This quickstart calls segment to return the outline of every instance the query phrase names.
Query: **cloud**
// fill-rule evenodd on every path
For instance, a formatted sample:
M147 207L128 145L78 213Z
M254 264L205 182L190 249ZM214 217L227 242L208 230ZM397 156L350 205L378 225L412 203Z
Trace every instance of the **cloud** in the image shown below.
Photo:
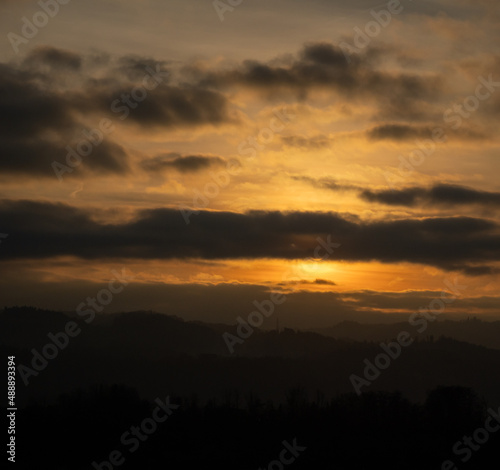
M85 126L76 119L71 104L67 102L64 93L42 86L38 74L23 70L15 70L8 66L0 64L0 88L3 94L0 110L0 172L12 174L30 176L55 178L55 173L51 165L55 160L65 164L67 146L74 146L83 139L80 133ZM107 139L94 149L86 158L85 170L96 172L110 172L123 174L128 170L127 155L123 147Z
M317 279L311 282L314 284L321 285L333 285L331 286L338 285L334 282L329 280L321 279Z
M292 176L292 180L303 182L312 186L319 189L325 189L335 191L344 191L363 190L358 186L344 183L340 183L333 179L327 177L318 179L306 176Z
M235 122L235 118L231 116L227 99L222 93L189 85L179 86L163 85L151 92L154 96L141 102L127 114L127 121L140 125L143 129L160 128L193 127L208 125L219 125L224 123ZM123 96L130 96L133 86L127 85L119 87L112 86L98 94L91 96L91 105L99 105L93 110L109 113L111 103L118 101L116 107L117 113L113 117L120 117L127 108L123 101Z
M185 319L218 323L234 324L237 312L250 312L255 299L268 299L272 288L268 285L199 282L187 284L144 283L132 281L120 295L114 297L112 303L106 307L106 312L140 311L146 308L177 316ZM287 301L280 306L280 323L288 327L300 328L329 327L341 321L354 321L372 323L386 323L395 321L408 322L408 315L427 305L437 298L441 298L441 290L431 291L382 292L367 291L339 292L332 289L327 292L312 292L304 290L287 293ZM47 308L70 312L93 292L98 292L104 285L86 281L58 280L43 282L26 276L24 271L10 265L8 271L1 266L2 274L0 281L0 305L24 305L29 291L29 302ZM478 312L497 317L500 310L500 297L467 297L464 290L460 301L449 305L445 314L456 315L456 311L465 313ZM448 289L444 285L438 289ZM271 328L276 323L273 318Z
M82 57L78 54L74 52L47 46L41 46L31 50L23 64L24 66L33 67L46 65L51 67L54 69L66 69L79 70L82 65Z
M434 131L438 126L404 124L391 123L387 124L378 125L366 131L366 135L370 140L377 141L384 140L401 141L405 141L417 139L431 139ZM452 136L461 140L483 140L487 138L487 135L482 132L471 129L460 129L459 132L451 134Z
M439 184L429 187L421 187L415 186L402 189L392 189L376 190L366 189L360 186L347 183L342 183L330 178L314 178L306 176L290 176L293 180L303 182L319 189L325 189L333 191L357 191L360 198L370 203L376 203L391 206L419 207L430 206L442 207L457 206L471 206L500 207L500 192L490 192L453 184Z
M459 270L462 270L463 273L469 276L481 276L498 274L500 271L499 269L494 267L488 266L467 266L463 267L458 267Z
M73 148L86 139L81 130L98 128L103 117L108 117L114 125L138 125L144 130L159 129L173 129L236 122L230 112L229 100L219 92L184 83L171 85L166 78L165 62L133 56L126 56L112 60L108 55L82 55L69 51L46 46L33 49L24 61L19 63L0 64L0 89L2 93L0 111L0 171L5 174L15 174L27 177L41 177L56 178L51 164L55 161L66 165L67 146ZM67 173L68 177L81 177L88 173L102 173L125 174L130 170L127 150L106 135L103 141L94 147L78 171ZM203 165L202 161L195 158L173 164L179 169ZM166 83L159 83L154 89L146 90L143 84L146 78L149 88L156 73ZM141 96L137 89L148 92L143 100L129 102L132 96Z
M329 286L337 286L337 285L334 281L322 279L309 280L301 279L297 280L282 282L276 285L281 286L310 285Z
M443 88L443 81L438 75L422 75L378 70L373 59L381 53L378 49L367 47L363 53L354 55L349 63L340 47L327 42L307 43L294 58L281 61L277 59L267 63L249 60L244 61L239 67L224 71L198 71L199 83L211 87L225 88L233 86L246 87L262 91L270 98L275 94L291 93L302 100L315 90L329 90L336 93L340 99L363 100L369 99L378 104L380 116L405 117L413 119L421 118L423 104L430 100L437 101Z
M297 135L290 136L280 136L281 141L287 146L304 149L310 149L317 150L331 147L334 141L331 137L323 135L319 135L308 137Z
M222 166L226 164L225 160L219 157L198 155L190 156L184 156L174 153L169 153L171 154L162 155L149 159L144 160L140 163L143 169L149 172L157 172L172 169L182 173L193 173L208 169L213 167Z
M119 224L96 223L91 212L66 205L27 201L3 200L0 204L0 218L3 230L10 235L9 250L4 250L2 256L9 258L41 258L70 255L88 259L111 258L175 259L236 259L253 258L304 259L312 257L319 237L342 246L329 255L331 259L347 261L378 261L386 263L410 262L451 270L463 270L470 266L479 267L500 260L500 226L489 220L466 217L432 218L365 222L353 217L335 213L254 211L246 213L216 212L201 211L186 224L179 210L171 209L140 210L132 221Z
M458 185L442 184L438 184L430 188L414 187L398 190L382 190L376 191L368 190L364 190L360 193L361 198L369 202L375 202L388 205L413 207L421 205L441 206L446 205L471 205L500 206L500 192L491 192L478 190Z
M170 62L163 60L161 61L147 57L136 55L127 55L118 58L115 68L116 73L120 76L124 75L128 80L132 81L141 80L148 69L157 70L157 68L163 70L167 70ZM168 77L163 77L165 81L168 81Z
M416 138L430 138L432 135L432 128L430 127L406 125L407 124L386 124L377 126L367 131L367 137L372 140L392 140L401 141Z

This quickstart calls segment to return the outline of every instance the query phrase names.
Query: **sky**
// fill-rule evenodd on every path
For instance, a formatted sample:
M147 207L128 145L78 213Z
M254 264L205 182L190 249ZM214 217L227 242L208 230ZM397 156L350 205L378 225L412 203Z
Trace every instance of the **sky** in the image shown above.
M128 281L102 311L155 310L194 320L229 323L278 292L288 301L276 306L282 324L303 329L330 326L341 320L395 321L446 297L443 315L456 318L471 315L489 319L500 317L500 203L498 118L500 114L500 7L495 0L403 0L379 1L295 0L117 0L57 1L0 0L0 241L0 305L26 305L72 311L126 271Z

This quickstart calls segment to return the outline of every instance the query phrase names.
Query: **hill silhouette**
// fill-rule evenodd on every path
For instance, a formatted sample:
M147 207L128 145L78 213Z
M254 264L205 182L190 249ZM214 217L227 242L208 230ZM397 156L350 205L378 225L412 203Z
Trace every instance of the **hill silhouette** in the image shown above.
M447 338L417 338L358 396L349 378L352 374L363 375L364 360L372 361L382 351L379 342L336 339L315 333L286 329L280 332L256 330L231 354L222 337L225 332L237 333L235 325L210 325L146 311L97 316L89 325L72 314L20 307L7 309L0 314L0 353L16 356L17 365L31 366L35 350L43 351L51 335L64 330L68 322L77 322L81 331L24 385L19 375L17 388L19 460L18 468L48 468L62 470L125 468L134 469L171 467L193 469L208 467L235 469L278 468L277 459L288 448L301 448L293 462L294 468L308 469L326 465L338 469L362 469L382 466L389 469L441 468L442 462L451 459L456 468L485 469L495 463L499 435L490 435L487 443L464 464L452 449L459 440L481 428L500 402L500 383L494 379L500 367L500 351ZM146 420L159 410L158 400L170 400L176 407L164 424ZM155 430L139 439L131 431L146 422ZM397 336L397 324L396 329L383 331L388 341ZM119 451L121 465L109 464Z
M429 322L426 331L417 336L424 338L431 336L437 338L441 336L449 337L461 341L496 349L500 349L500 321L483 321L475 317L464 320L456 320L458 321L446 320ZM392 338L397 335L400 331L408 329L408 323L400 322L389 324L384 324L362 323L350 321L343 321L336 325L328 328L315 329L313 331L326 336L347 340L364 341L383 341Z
M151 399L165 391L182 396L196 395L205 402L232 389L244 393L256 393L265 400L282 401L287 389L299 385L312 395L318 390L329 396L354 391L350 375L362 376L366 359L373 361L382 351L379 342L344 340L326 337L315 333L290 330L265 332L257 330L241 344L236 345L234 353L230 353L222 337L222 327L184 321L178 318L147 312L100 315L90 325L80 321L81 331L55 359L48 360L45 369L30 377L28 385L19 389L27 402L41 398L52 399L60 393L94 384L122 383L137 389L141 396ZM403 349L399 358L395 359L365 391L400 391L413 401L423 400L429 390L441 385L471 387L492 403L500 403L500 383L491 379L500 368L500 351L466 343L445 337L433 338L418 339L410 346ZM29 367L33 359L33 349L40 351L49 341L48 334L63 330L72 315L29 309L8 309L0 314L1 350L7 354L17 353L18 363ZM236 326L227 326L227 331L236 333Z

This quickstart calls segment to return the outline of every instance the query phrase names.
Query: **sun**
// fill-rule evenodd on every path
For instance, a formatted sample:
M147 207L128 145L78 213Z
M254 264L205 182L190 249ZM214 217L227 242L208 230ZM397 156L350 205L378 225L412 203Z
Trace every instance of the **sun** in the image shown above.
M338 269L336 268L335 263L323 261L302 261L296 264L296 272L297 276L301 277L305 280L326 279L336 276L338 273Z

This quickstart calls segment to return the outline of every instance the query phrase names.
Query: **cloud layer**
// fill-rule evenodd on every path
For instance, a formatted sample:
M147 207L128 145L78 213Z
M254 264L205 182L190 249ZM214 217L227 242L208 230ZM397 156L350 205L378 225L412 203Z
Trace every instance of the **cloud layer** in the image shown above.
M119 224L105 224L96 222L90 212L66 205L27 201L4 201L0 205L0 219L6 232L10 234L9 248L3 255L7 258L41 258L68 255L91 259L102 258L186 259L191 258L220 259L251 258L269 258L296 259L327 256L338 261L378 261L386 263L408 262L428 265L450 270L463 270L471 274L485 274L491 272L486 265L500 260L500 226L490 220L463 217L393 220L367 223L353 217L331 213L293 212L288 213L255 211L244 214L203 211L193 217L187 226L179 210L169 209L142 210L131 222ZM315 251L320 236L326 246ZM337 249L331 248L333 243L342 245Z

